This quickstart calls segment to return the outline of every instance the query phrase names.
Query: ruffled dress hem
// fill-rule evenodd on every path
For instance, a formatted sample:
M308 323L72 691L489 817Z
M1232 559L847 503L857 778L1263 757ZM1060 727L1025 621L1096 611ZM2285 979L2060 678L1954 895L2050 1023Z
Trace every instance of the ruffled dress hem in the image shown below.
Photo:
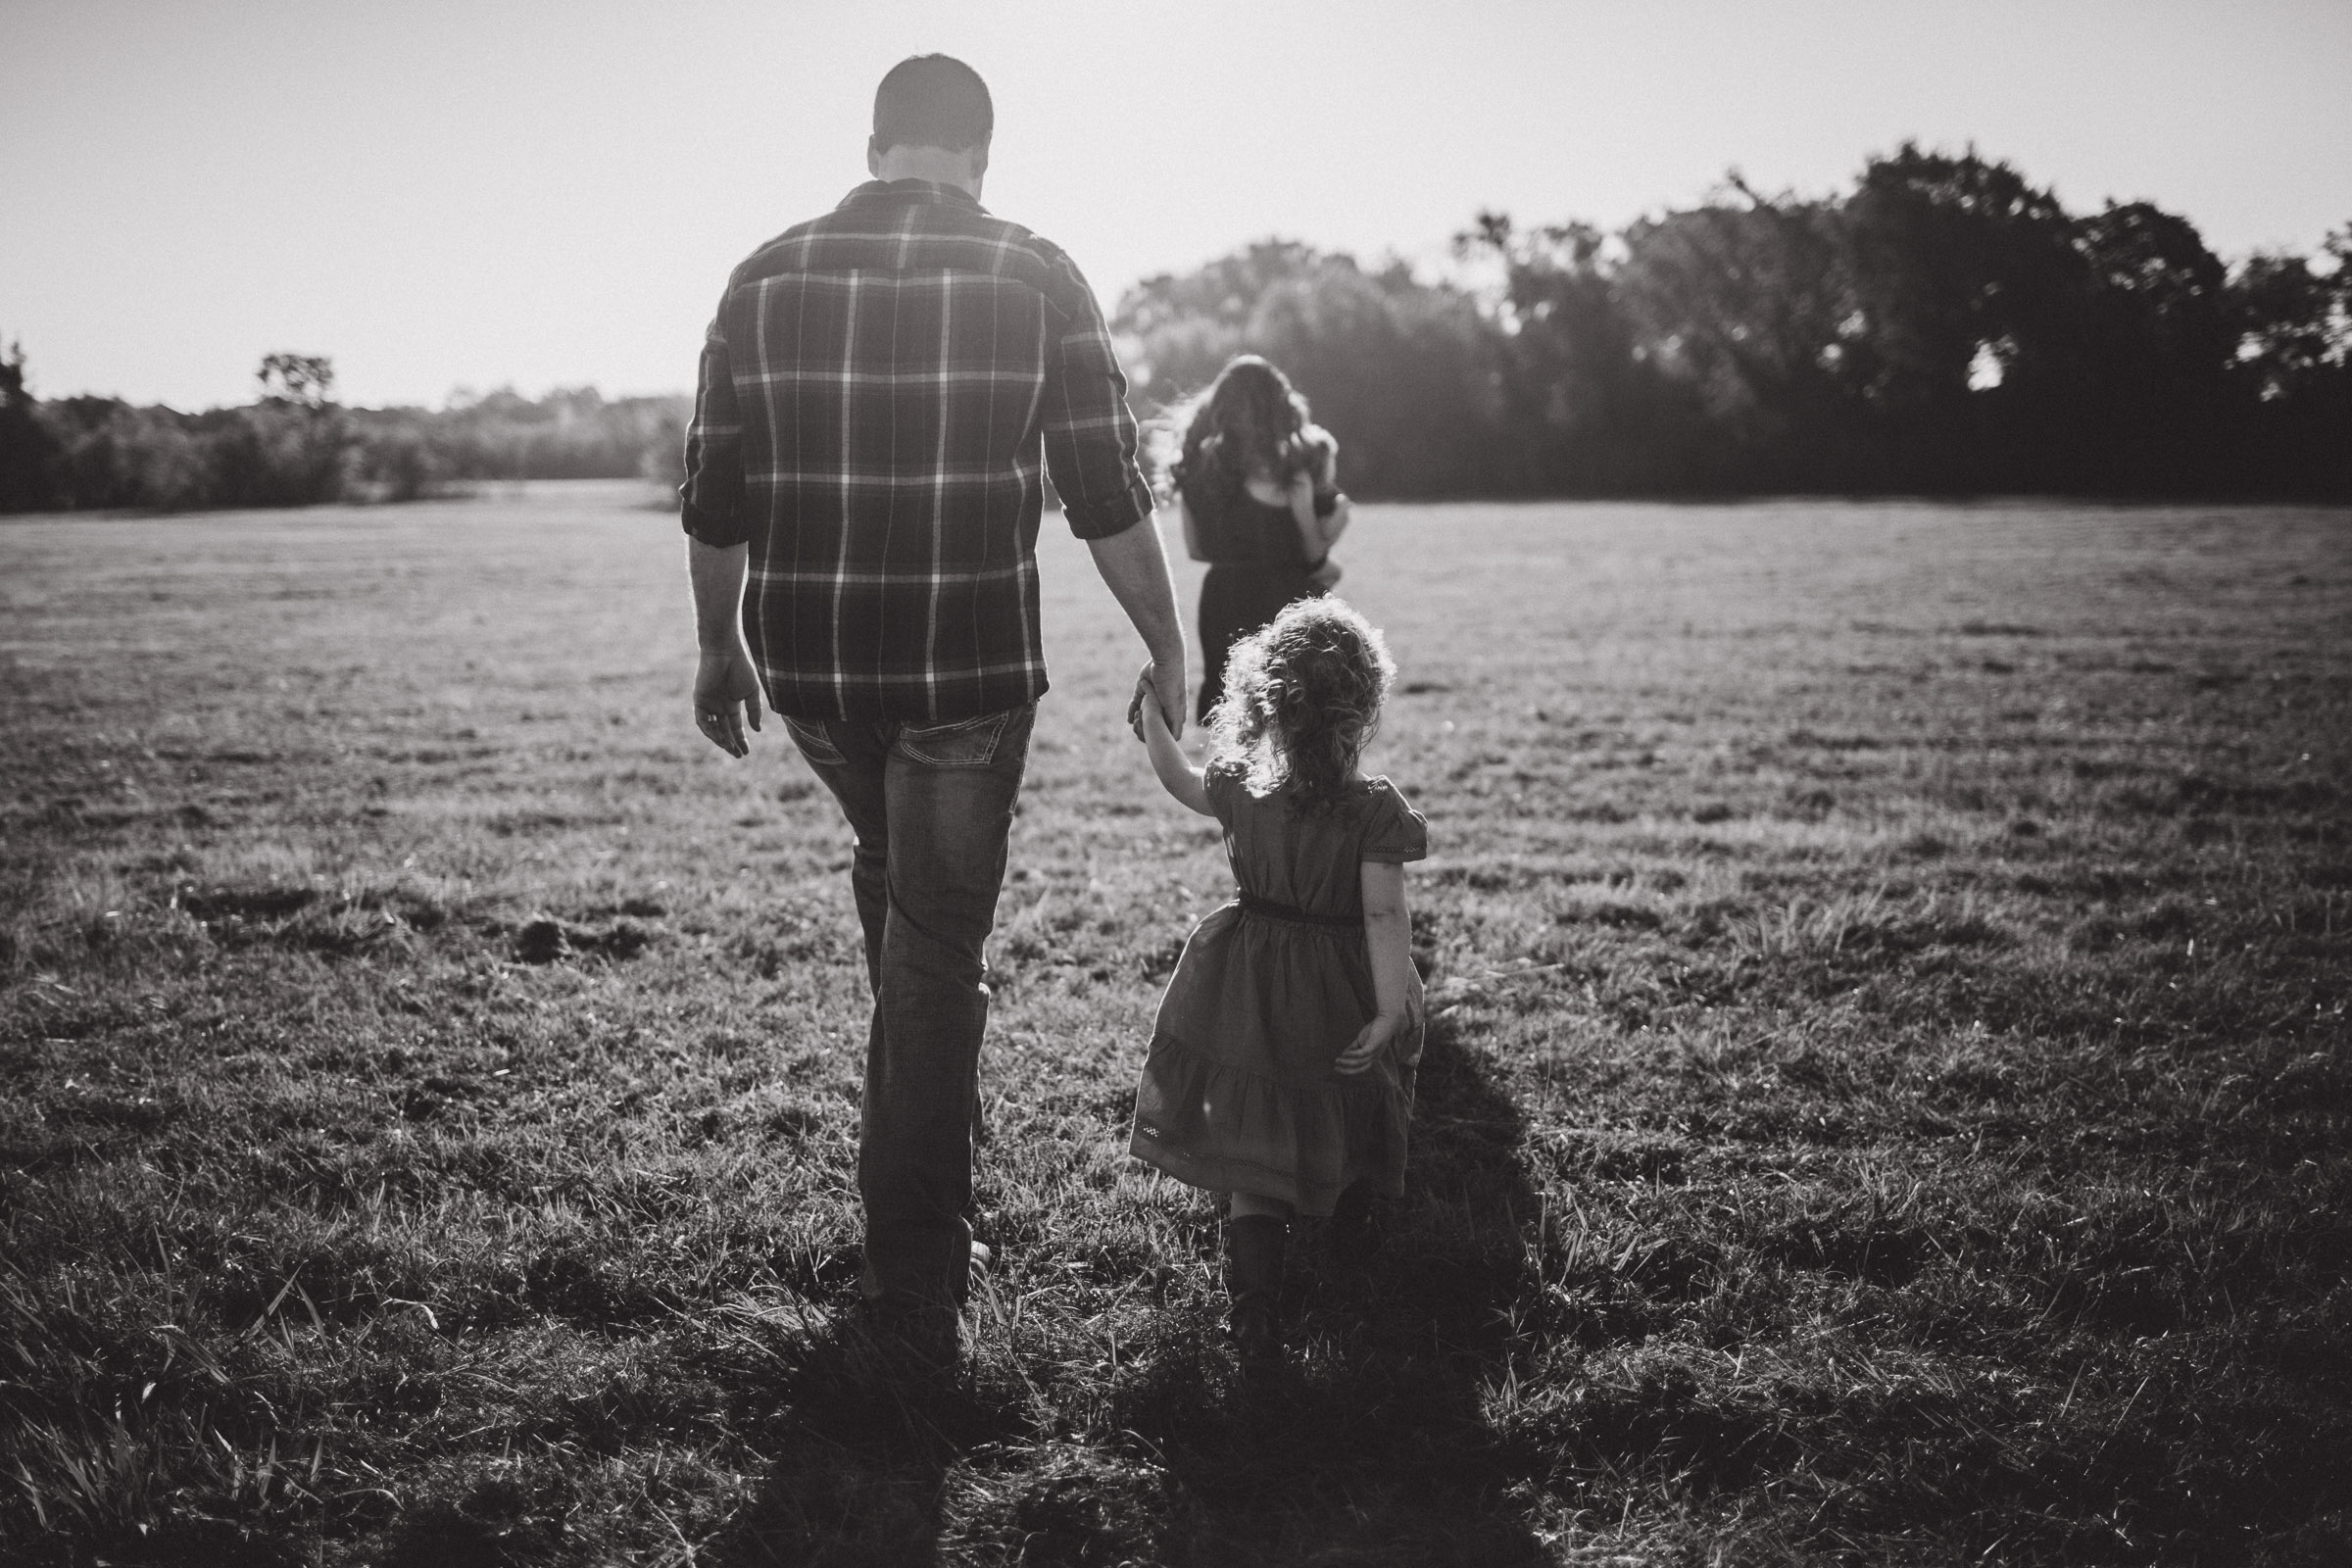
M1303 1215L1328 1216L1346 1189L1362 1181L1378 1196L1401 1197L1413 1092L1413 1070L1387 1056L1358 1076L1298 1082L1216 1058L1162 1031L1154 1035L1145 1066L1129 1152L1182 1182L1212 1191L1242 1192L1286 1201Z

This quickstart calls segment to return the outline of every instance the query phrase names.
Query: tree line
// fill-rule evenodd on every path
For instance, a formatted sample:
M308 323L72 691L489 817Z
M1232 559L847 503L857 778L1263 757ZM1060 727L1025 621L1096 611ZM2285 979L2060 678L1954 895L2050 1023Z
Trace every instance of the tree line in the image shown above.
M1524 496L1774 492L2352 497L2352 226L2328 238L2324 263L2267 252L2225 267L2186 219L2140 201L2077 216L2005 163L1905 147L1868 163L1851 191L1820 199L1759 193L1735 174L1704 204L1640 221L1612 236L1578 221L1529 228L1491 212L1455 241L1458 276L1431 283L1400 263L1367 268L1348 256L1272 240L1128 291L1114 317L1145 398L1166 410L1238 352L1258 352L1285 368L1341 442L1348 488L1369 496Z
M272 353L261 361L255 403L190 414L95 395L37 401L26 393L24 355L18 348L0 355L0 511L298 506L332 501L410 501L481 480L666 476L679 466L690 401L682 396L607 399L593 388L558 389L534 400L505 388L483 395L456 393L442 410L347 408L334 401L332 361L322 356Z
M1607 233L1575 221L1529 228L1490 212L1455 241L1455 274L1440 279L1275 239L1129 289L1112 317L1143 406L1159 426L1236 352L1259 352L1285 368L1343 445L1348 488L1369 497L1563 496L1776 492L2352 498L2352 225L2328 237L2321 258L2261 252L2225 266L2186 219L2140 201L2077 216L2006 163L1905 146L1867 163L1850 191L1818 198L1757 192L1735 173L1710 200ZM446 409L349 410L334 402L332 365L317 356L268 356L253 405L188 415L96 396L33 401L20 352L0 356L0 509L252 506L414 498L466 480L680 475L685 397L604 399L593 388L454 397Z

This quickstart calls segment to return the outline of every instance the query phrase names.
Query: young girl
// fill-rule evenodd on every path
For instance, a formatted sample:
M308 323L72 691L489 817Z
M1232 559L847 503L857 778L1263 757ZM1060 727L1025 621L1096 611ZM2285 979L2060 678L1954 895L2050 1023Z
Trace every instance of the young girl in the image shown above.
M1386 778L1364 779L1356 766L1395 668L1378 631L1341 600L1295 602L1232 651L1225 692L1210 720L1216 751L1205 772L1190 766L1153 703L1143 702L1139 727L1161 784L1182 804L1220 822L1239 894L1195 928L1164 994L1139 1091L1131 1153L1190 1185L1231 1194L1227 1255L1231 1332L1244 1354L1258 1358L1278 1348L1277 1307L1290 1216L1332 1214L1343 1193L1400 1195L1421 1021L1420 982L1411 961L1401 864L1426 856L1426 824Z
M1337 442L1309 420L1307 405L1278 368L1257 355L1232 359L1185 418L1180 454L1169 467L1190 557L1209 564L1199 603L1204 665L1198 716L1205 723L1218 702L1228 651L1235 640L1268 622L1287 603L1324 593L1339 580L1340 570L1328 554L1349 522L1351 507L1336 485Z

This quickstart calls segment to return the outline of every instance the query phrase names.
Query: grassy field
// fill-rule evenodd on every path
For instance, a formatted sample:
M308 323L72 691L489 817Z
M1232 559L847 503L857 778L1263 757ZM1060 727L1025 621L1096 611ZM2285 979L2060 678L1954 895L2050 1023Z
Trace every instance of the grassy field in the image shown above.
M980 1233L995 1245L968 1381L944 1394L893 1382L833 1326L854 1268L851 1186L864 1002L840 821L773 726L735 763L693 735L684 699L691 645L676 525L623 486L375 510L0 525L0 1558L12 1563L1368 1563L2335 1562L2352 1550L2352 514L2326 511L1888 505L1366 507L1344 549L1349 596L1388 630L1403 671L1374 760L1429 814L1435 855L1407 877L1437 1009L1410 1181L1371 1259L1344 1268L1308 1249L1291 1304L1297 1362L1267 1386L1239 1382L1220 1344L1213 1204L1128 1162L1123 1127L1154 1000L1188 925L1229 887L1214 835L1159 795L1118 718L1139 655L1079 548L1050 525L1044 552L1053 665L998 931Z

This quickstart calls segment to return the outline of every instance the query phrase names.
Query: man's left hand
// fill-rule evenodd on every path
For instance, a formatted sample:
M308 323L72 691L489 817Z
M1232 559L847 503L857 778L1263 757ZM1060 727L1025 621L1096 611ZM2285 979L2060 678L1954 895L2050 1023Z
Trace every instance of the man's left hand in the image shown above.
M749 755L745 724L755 731L761 727L760 682L747 652L739 645L730 651L701 651L693 691L696 725L711 743L738 759Z
M1186 674L1181 659L1145 664L1139 677L1127 711L1128 724L1139 740L1144 739L1141 718L1145 702L1156 702L1172 736L1180 738L1184 732L1187 701Z

